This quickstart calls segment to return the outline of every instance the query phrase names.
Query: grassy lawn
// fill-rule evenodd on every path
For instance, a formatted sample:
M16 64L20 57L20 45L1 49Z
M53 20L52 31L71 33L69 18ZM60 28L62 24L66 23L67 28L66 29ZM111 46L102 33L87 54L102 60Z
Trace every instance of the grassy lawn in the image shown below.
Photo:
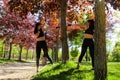
M31 62L27 60L21 60L21 61L13 59L10 60L2 58L0 59L0 63L4 63L15 62Z
M48 65L33 78L32 80L93 80L94 76L94 71L89 69L91 69L91 64L86 62L82 63L79 69L76 69L76 63L74 62L67 62L67 64L58 63L54 63L53 65L50 64ZM108 79L106 80L120 80L120 63L110 62L108 64Z

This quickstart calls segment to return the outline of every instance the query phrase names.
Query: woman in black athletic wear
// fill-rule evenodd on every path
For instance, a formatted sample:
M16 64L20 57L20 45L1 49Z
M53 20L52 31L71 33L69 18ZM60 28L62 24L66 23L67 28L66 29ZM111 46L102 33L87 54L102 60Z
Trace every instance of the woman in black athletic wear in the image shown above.
M82 46L81 53L78 60L77 68L79 68L81 62L83 57L84 56L86 52L88 47L89 47L90 54L92 61L92 71L94 68L94 42L93 38L94 28L94 21L95 20L92 19L88 20L86 24L83 26L85 27L84 30L85 30L83 43Z
M37 73L38 71L39 66L39 62L41 51L41 49L43 49L44 55L44 57L47 57L51 64L53 63L51 59L48 54L48 50L47 45L45 39L44 29L42 24L40 23L36 23L35 29L34 30L34 34L35 34L37 38L36 49L36 59Z

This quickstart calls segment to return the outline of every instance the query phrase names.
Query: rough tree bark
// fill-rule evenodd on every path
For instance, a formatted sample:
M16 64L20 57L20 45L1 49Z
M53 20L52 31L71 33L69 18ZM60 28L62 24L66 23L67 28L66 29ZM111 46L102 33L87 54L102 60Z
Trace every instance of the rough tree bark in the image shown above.
M106 21L105 14L105 4L104 0L95 0L95 61L94 59L95 63L95 68L94 75L95 75L94 79L97 80L105 80L107 75L107 69L106 54L106 38L105 40L106 36L105 38L105 31L106 33L105 29L105 25L106 27L105 22Z
M20 44L20 50L18 60L21 61L22 53L22 46Z
M29 49L27 49L26 56L26 61L28 59L28 55Z
M10 47L9 51L8 60L12 59L11 58L11 54L12 48L12 43L10 43Z
M66 20L66 12L67 4L67 0L61 0L61 35L62 49L62 62L65 63L66 63L66 62L69 58L69 53L67 39L67 33Z

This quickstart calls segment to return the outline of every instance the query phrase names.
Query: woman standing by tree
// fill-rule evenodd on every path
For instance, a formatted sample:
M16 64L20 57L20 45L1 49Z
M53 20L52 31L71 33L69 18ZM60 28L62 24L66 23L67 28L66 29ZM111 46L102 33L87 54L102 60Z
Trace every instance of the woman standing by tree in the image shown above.
M89 20L87 22L85 25L84 24L82 29L85 30L85 33L84 33L84 40L83 39L82 50L81 50L81 55L79 56L79 60L78 60L77 68L79 68L80 65L79 65L81 63L82 59L86 52L88 47L89 47L90 55L92 60L92 71L94 69L94 40L93 40L93 33L94 33L94 16L90 16ZM81 25L82 26L82 25Z
M34 34L35 34L37 38L36 49L36 59L37 73L38 71L39 66L39 62L41 51L41 49L43 49L44 55L44 57L47 57L51 64L53 63L51 59L48 54L48 49L47 44L45 40L45 36L44 31L45 29L43 27L44 25L40 23L36 23L35 29L34 30Z

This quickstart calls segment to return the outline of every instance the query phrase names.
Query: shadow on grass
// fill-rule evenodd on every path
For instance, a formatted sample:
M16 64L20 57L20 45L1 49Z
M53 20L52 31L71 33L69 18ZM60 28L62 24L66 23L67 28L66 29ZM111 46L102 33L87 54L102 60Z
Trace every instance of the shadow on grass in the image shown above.
M60 68L62 63L60 64L53 67L52 66L52 70L55 70L59 69ZM50 68L49 70L47 70L43 72L40 73L40 75L42 75L47 72L48 74L51 70ZM51 65L51 64L50 63L50 65Z
M77 71L77 69L73 72L76 73L88 73L93 71L91 70L80 70L78 69Z
M68 77L66 76L73 74L71 73L75 70L73 69L69 69L69 70L61 72L58 74L56 74L52 75L52 74L48 76L44 76L43 78L42 74L46 73L45 72L39 75L39 77L35 77L35 78L31 80L70 80L66 78ZM57 68L59 66L58 64Z
M113 76L119 78L120 78L120 77L119 73L115 72L117 73L113 72L109 72L108 76Z
M23 60L15 60L16 62L27 63L31 63L31 62Z
M42 76L43 75L43 73L38 76L39 76L34 78L34 79L31 80L71 80L71 79L74 79L74 80L83 80L86 75L85 73L90 73L91 72L91 70L79 70L79 69L71 68L66 70L66 71L62 71L62 72L60 72L59 74L57 73L57 74L51 74L49 73L50 74L49 76ZM57 70L58 68L56 69ZM57 66L58 67L58 66ZM47 72L48 73L48 72Z
M1 60L0 58L0 63L4 63L15 62L28 63L31 61L21 60L12 59L2 58Z

